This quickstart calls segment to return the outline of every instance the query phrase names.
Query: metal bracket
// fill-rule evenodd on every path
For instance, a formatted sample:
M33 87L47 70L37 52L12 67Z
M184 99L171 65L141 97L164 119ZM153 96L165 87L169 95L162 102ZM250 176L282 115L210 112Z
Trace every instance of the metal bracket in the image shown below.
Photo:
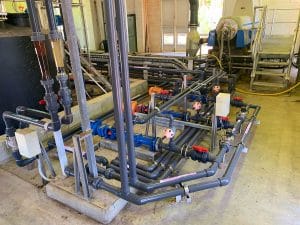
M74 146L73 153L73 164L74 168L75 186L75 192L78 194L82 193L81 192L81 187L82 189L83 195L85 199L87 199L91 198L91 195L88 182L87 174L85 168L82 154L82 150L81 141L86 139L88 136L92 135L91 131L87 131L82 133L78 135L75 135L72 137Z

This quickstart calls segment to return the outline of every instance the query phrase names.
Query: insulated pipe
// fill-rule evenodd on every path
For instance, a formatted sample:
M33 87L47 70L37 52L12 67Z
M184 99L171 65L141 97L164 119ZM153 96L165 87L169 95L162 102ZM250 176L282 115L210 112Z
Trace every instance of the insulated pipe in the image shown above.
M120 79L119 64L118 53L116 45L117 42L116 37L116 33L114 29L115 27L115 20L113 12L113 2L110 0L105 0L104 2L106 13L105 12L106 17L107 25L106 23L107 36L110 58L110 65L111 69L113 100L115 108L114 113L116 131L119 136L117 141L118 145L118 152L119 156L120 164L121 187L123 195L127 195L130 193L128 181L127 165L126 158L126 143L125 138L124 119L122 111L122 99Z
M63 14L64 20L64 26L66 33L70 54L70 58L74 80L76 92L80 113L82 131L86 131L90 130L90 121L88 113L86 97L84 84L81 67L79 52L77 38L72 9L72 5L71 0L65 0L61 2L61 6ZM93 137L90 135L85 139L87 156L90 173L95 177L99 176L98 175L97 167L96 162L93 143Z
M127 16L125 10L125 4L124 0L115 0L115 4L116 22L119 45L120 55L121 61L120 59L121 69L120 73L121 77L121 82L123 93L124 109L126 126L127 134L127 148L129 168L130 182L134 184L137 180L136 163L136 156L134 148L134 135L132 119L131 98L130 92L128 60L128 33L126 20Z

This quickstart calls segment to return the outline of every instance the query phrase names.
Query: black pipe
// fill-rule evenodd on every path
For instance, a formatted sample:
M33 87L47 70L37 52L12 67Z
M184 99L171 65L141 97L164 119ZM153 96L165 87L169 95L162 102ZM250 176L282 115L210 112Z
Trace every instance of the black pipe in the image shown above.
M12 155L15 160L17 166L20 167L24 167L30 164L38 158L35 157L24 159L23 158L20 154L19 150L16 150L12 152Z

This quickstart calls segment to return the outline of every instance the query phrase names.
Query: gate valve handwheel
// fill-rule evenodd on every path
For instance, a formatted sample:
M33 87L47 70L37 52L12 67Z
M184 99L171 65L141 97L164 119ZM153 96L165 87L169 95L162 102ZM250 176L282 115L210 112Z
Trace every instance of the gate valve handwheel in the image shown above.
M221 88L219 85L214 85L212 89L213 92L215 93L219 93Z
M170 139L174 137L175 133L172 129L168 128L167 128L163 130L163 136L168 139Z
M201 153L208 153L208 148L201 146L193 145L192 148L193 150Z
M200 110L202 106L201 102L194 102L193 106L192 106L194 110L199 111Z

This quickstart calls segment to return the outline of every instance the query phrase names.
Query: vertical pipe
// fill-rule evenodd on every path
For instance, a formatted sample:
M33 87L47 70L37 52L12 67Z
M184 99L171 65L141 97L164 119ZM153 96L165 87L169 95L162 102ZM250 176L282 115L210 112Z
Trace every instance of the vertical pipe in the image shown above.
M130 178L131 183L137 182L136 165L136 160L134 146L134 135L132 119L131 103L130 90L129 78L128 57L128 35L127 24L126 20L127 16L125 10L125 4L124 0L115 0L116 22L118 34L119 46L120 50L121 66L121 80L123 91L123 96L125 112L125 117L127 133L127 138L128 156L129 160Z
M213 151L215 149L217 136L217 124L216 109L216 104L214 104L213 114L211 116L212 127L211 132L211 151Z
M118 136L118 151L120 162L121 187L123 194L128 195L130 191L129 189L128 180L126 153L126 146L124 126L124 119L122 111L122 99L120 79L118 53L116 45L117 42L116 37L116 33L114 29L115 27L115 20L113 12L113 2L110 0L105 0L105 6L106 26L107 36L109 51L110 59L110 63L112 82L113 101L115 107L114 114L116 129Z
M82 130L86 131L90 130L90 123L87 106L84 83L82 73L78 46L74 20L72 12L72 4L71 0L65 0L61 1L61 5L64 19L64 23L68 41L68 45L70 53L70 57L72 68L72 72L74 76L74 80L76 92L80 113L81 122ZM92 136L90 136L85 141L86 145L86 149L89 168L90 173L97 178L98 174L95 156Z

